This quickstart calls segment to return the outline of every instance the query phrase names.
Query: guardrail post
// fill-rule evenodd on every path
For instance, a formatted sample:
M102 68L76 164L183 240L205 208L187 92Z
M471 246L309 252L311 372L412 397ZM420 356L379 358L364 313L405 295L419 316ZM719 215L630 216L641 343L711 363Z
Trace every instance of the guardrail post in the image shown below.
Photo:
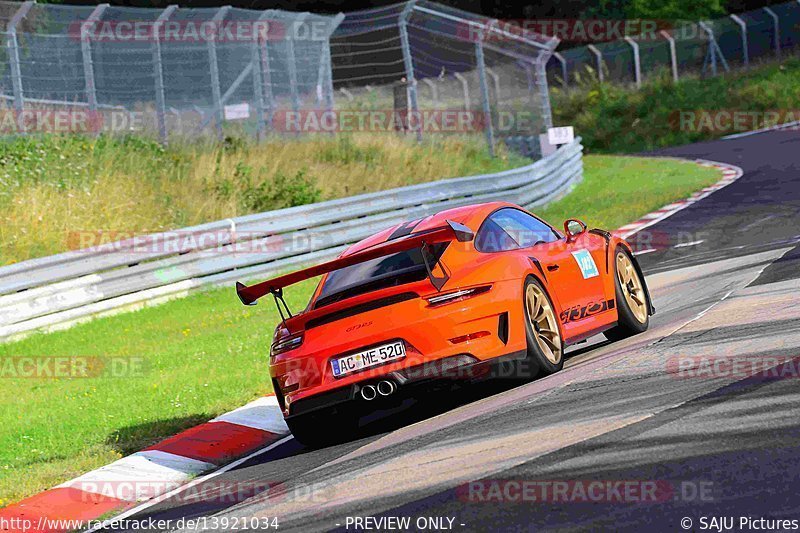
M419 112L417 90L417 83L414 72L413 59L411 52L407 29L407 22L415 6L415 0L410 0L405 6L399 18L399 32L408 89L410 109L416 118L419 116ZM418 141L422 141L421 121L418 120L416 135Z
M668 41L670 52L670 59L673 82L677 82L679 79L676 46L674 38L665 30L661 30L659 33Z
M216 125L217 135L220 142L223 138L223 134L224 110L222 102L216 44L218 33L217 25L223 21L232 6L224 6L219 9L211 20L213 30L213 34L208 41L208 51L211 81L212 98L216 116Z
M567 63L565 59L562 54L556 52L552 55L560 62L562 74L562 84L563 88L567 89L569 84L568 83L568 76Z
M481 34L478 40L475 44L475 50L477 67L479 76L482 101L485 124L485 130L490 156L494 158L494 136L492 120L490 100L488 86L486 78L486 71L483 46L483 35Z
M296 19L292 21L290 34L287 43L287 67L289 79L289 86L293 112L299 112L300 106L297 78L297 70L295 44L295 37L300 25L309 13L302 13Z
M109 7L109 4L99 4L92 12L85 22L81 23L80 34L82 57L85 82L85 89L89 111L91 115L95 113L97 109L96 87L95 82L91 48L91 39L88 30L88 26L100 20L104 11ZM94 116L90 120L95 120Z
M730 18L740 27L741 31L742 49L743 63L745 67L749 67L749 57L748 42L747 27L745 21L735 14L731 14Z
M763 10L770 15L773 20L774 24L774 39L775 53L777 58L781 57L780 29L779 22L779 18L777 14L769 7L763 7Z
M598 48L592 44L590 44L586 47L596 56L596 66L598 79L599 83L604 81L603 63L602 54Z
M634 64L634 71L635 83L638 89L641 87L641 68L639 48L638 43L632 38L627 35L624 39L631 47L633 52Z
M6 45L8 50L11 73L12 88L14 97L14 106L18 115L17 120L17 128L24 134L24 122L21 115L24 110L24 93L22 80L19 50L17 35L17 26L25 17L36 2L28 1L23 3L10 20L7 29L7 40Z
M156 115L159 137L163 145L167 143L167 134L165 89L164 84L162 58L161 53L161 27L169 18L177 8L177 5L170 5L162 11L156 20L153 26L153 44L152 48L153 58L155 87L156 107Z

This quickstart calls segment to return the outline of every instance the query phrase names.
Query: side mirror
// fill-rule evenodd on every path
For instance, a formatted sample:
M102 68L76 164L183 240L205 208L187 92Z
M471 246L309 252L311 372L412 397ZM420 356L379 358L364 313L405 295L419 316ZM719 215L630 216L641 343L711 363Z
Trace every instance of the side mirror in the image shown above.
M577 219L567 219L564 223L564 230L568 240L573 240L579 235L583 233L587 230L587 225L583 222Z

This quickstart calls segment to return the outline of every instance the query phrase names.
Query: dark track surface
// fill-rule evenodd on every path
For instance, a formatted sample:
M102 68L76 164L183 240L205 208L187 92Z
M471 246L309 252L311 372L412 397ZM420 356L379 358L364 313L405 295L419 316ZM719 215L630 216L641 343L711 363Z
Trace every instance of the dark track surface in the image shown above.
M456 531L531 531L541 529L585 530L590 529L681 531L680 519L691 518L697 531L700 517L724 516L737 517L800 519L800 390L797 379L757 378L738 375L679 377L669 371L676 357L746 356L758 362L779 355L779 370L800 365L800 320L797 237L800 208L800 132L771 132L665 150L658 154L733 163L745 170L742 179L648 229L657 236L662 249L639 257L649 277L657 312L647 333L615 344L595 340L572 351L563 372L516 388L496 382L440 395L406 409L390 421L377 420L356 440L317 450L307 450L291 440L215 478L225 483L280 482L280 490L235 504L216 502L213 496L189 503L177 499L154 506L130 518L233 517L278 516L281 530L366 530L347 526L347 517L411 517L449 517ZM656 482L670 490L655 502L621 501L586 503L575 501L480 502L468 496L469 483L490 479L541 481L635 480ZM675 248L674 243L700 241L697 245ZM303 490L318 483L310 498Z

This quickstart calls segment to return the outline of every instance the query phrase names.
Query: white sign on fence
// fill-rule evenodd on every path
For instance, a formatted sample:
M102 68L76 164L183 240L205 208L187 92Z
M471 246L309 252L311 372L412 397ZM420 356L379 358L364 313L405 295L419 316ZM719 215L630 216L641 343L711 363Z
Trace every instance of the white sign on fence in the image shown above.
M224 116L225 120L239 120L246 119L250 117L250 109L248 103L242 103L229 105L224 106Z
M572 126L567 126L563 127L554 127L548 129L548 140L551 145L558 145L570 143L574 141L574 130Z

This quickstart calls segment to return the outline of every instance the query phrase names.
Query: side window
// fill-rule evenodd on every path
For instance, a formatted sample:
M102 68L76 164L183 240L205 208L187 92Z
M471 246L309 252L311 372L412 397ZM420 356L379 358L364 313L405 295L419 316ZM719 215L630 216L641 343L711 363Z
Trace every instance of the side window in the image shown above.
M483 225L476 238L476 250L483 252L491 252L530 247L540 242L548 243L559 239L557 234L546 224L522 211L511 208L503 208L492 214Z
M496 252L509 250L519 248L519 244L500 226L489 217L481 226L474 240L476 249L480 252Z

